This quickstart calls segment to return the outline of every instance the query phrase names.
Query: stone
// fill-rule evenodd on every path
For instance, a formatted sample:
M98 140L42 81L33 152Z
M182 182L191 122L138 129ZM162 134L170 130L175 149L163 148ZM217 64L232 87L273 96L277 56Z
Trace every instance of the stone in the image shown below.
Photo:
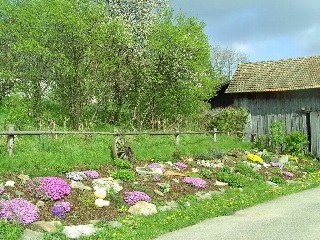
M13 187L14 187L15 182L13 181L7 181L4 186Z
M212 195L210 193L206 192L198 192L194 194L196 195L196 197L197 195L199 200L210 199L212 198Z
M227 186L228 184L228 183L217 181L216 181L215 185L220 186Z
M61 226L63 224L59 221L53 221L49 222L43 221L37 221L33 223L32 222L31 226L30 226L32 230L37 231L41 231L43 230L50 233L54 233L57 232L57 226Z
M38 201L37 201L36 205L37 207L41 207L45 206L45 202L40 200Z
M10 201L11 199L10 195L6 193L3 193L1 197L1 201Z
M276 187L278 185L275 183L270 181L266 181L266 183L273 187Z
M158 209L160 211L165 211L170 210L173 208L169 206L159 206Z
M179 204L174 201L169 201L171 202L167 202L165 203L173 209L175 209L179 207Z
M107 223L109 224L108 225L113 228L121 228L122 227L122 223L121 223L117 221L111 221Z
M156 189L154 189L154 191L157 195L162 196L164 196L164 193Z
M136 172L141 175L144 176L149 176L162 175L163 173L162 169L160 168L156 168L140 167L136 167Z
M131 206L128 210L128 212L134 215L138 214L149 215L156 214L157 212L156 205L143 201L138 201L135 205Z
M177 183L181 182L177 179L173 178L172 181L176 183Z
M75 189L86 190L92 190L92 188L88 186L85 186L83 183L72 180L71 181L70 187Z
M89 224L87 225L69 226L65 226L62 232L66 237L76 239L80 237L82 235L86 236L94 234L97 230L99 228L94 227L94 225L93 224Z
M18 190L15 191L15 196L16 194L19 198L24 195L25 195L25 193Z
M20 240L42 240L44 234L39 232L28 229L25 229L22 236L21 236Z
M279 159L279 163L283 164L288 163L289 159L289 157L284 155L285 156L281 156Z
M31 179L30 178L28 175L20 174L19 176L18 174L18 178L22 180L24 182Z

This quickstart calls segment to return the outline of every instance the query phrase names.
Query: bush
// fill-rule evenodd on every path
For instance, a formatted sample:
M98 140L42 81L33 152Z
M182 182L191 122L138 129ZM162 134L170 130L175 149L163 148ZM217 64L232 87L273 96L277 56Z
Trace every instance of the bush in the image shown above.
M280 176L276 175L275 175L269 180L272 182L278 184L283 184L284 182L284 181Z
M270 133L268 136L269 139L272 147L275 149L282 151L283 143L284 145L285 134L286 132L281 128L284 128L285 125L283 121L279 120L281 121L275 121L270 124Z
M304 134L303 135L301 131L296 131L288 134L285 139L286 146L286 150L288 150L291 154L296 156L303 153L304 148L309 144L308 137L308 136Z
M128 169L132 168L133 165L127 160L118 158L117 158L115 159L114 160L114 166L121 169Z
M241 188L249 185L250 184L250 180L248 177L238 174L231 173L231 174L226 173L221 171L217 171L216 174L218 181L225 182L229 184L230 186L235 187Z
M208 119L207 128L209 130L213 130L215 127L218 131L239 132L240 132L244 130L245 125L247 121L248 116L245 109L241 107L239 111L231 107L226 107L228 108L218 108L213 110L206 115L205 118Z
M230 174L232 171L231 167L227 165L223 166L222 166L220 170L222 172Z
M125 169L126 170L110 171L109 170L109 174L115 179L119 179L125 181L134 181L135 179L135 173L129 170Z
M259 180L263 180L263 177L259 174L260 173L246 164L244 163L240 163L236 165L234 171L237 172L238 172L248 177L253 178Z
M212 179L213 177L213 175L211 171L207 169L202 168L202 169L199 170L199 174L204 177L208 179Z

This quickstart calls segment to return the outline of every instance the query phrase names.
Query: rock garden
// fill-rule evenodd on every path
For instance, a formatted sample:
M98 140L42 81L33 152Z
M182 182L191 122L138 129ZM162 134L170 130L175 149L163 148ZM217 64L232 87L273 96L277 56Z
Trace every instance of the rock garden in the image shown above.
M23 173L17 174L10 173L1 175L0 194L0 218L12 222L25 225L25 229L38 232L44 231L52 233L57 232L60 224L63 228L63 233L69 238L77 238L82 234L93 234L97 229L94 224L101 222L117 226L122 224L117 220L123 217L139 214L148 215L156 214L162 211L189 206L191 202L197 202L211 198L213 194L222 194L226 189L236 188L241 191L252 183L268 184L272 187L298 183L307 175L314 172L318 172L319 166L315 160L294 157L290 155L278 155L265 151L244 151L233 150L226 153L222 151L211 150L206 153L182 158L178 153L174 156L176 161L161 162L154 159L149 159L142 161L130 161L117 158L113 162L100 165L88 170L86 166L60 168L58 176L35 177L31 178ZM70 226L83 226L81 230L76 230L76 235Z

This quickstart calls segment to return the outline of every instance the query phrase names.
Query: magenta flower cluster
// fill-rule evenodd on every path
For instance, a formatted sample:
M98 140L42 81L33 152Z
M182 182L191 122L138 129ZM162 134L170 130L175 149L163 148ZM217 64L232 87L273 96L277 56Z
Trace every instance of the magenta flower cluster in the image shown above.
M284 175L290 177L294 177L294 174L290 172L285 172L285 171L281 173Z
M180 162L177 162L173 164L176 166L182 168L187 168L187 167L184 163Z
M52 200L57 200L61 199L70 194L70 190L71 188L69 184L67 182L60 178L56 177L36 177L32 179L27 181L26 180L25 186L27 191L31 193L31 196L37 197L42 199L45 200L51 199Z
M19 198L15 198L10 201L0 201L0 219L6 219L10 222L15 222L19 224L23 224L26 225L34 222L39 219L39 211L36 205L35 205L24 199Z
M86 171L82 171L82 173L84 173L87 177L94 178L98 178L99 177L99 173L97 171L93 170L88 170Z
M151 168L161 168L163 173L164 171L165 173L165 168L158 163L151 163L153 164L149 164L148 167Z
M0 193L1 195L4 191L4 187L0 185Z
M283 165L280 163L270 162L270 165L273 167L278 167L283 168Z
M153 179L154 182L159 181L160 181L160 178L158 176L154 176Z
M134 191L132 192L125 192L126 196L127 195L129 196L124 197L124 201L128 204L130 205L134 205L139 201L143 201L150 202L151 200L149 196L145 193L140 191Z
M56 202L52 208L51 210L54 215L61 218L65 218L65 216L66 212L70 212L72 205L68 202Z
M184 177L183 182L193 185L194 187L205 188L206 184L206 181L199 178L188 177Z

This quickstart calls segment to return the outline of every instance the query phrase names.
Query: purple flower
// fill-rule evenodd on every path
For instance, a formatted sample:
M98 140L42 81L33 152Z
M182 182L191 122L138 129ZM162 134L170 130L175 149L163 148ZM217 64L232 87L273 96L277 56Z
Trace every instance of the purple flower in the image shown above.
M54 215L60 218L63 218L64 220L65 216L65 212L63 208L54 206L51 210Z
M150 202L151 200L149 196L146 193L138 191L134 191L132 192L125 192L126 196L127 195L129 196L124 197L124 201L128 204L130 205L134 205L139 201L143 201Z
M174 163L175 166L183 168L187 168L187 167L184 163L180 162L178 162Z
M0 185L0 193L1 195L4 191L4 187Z
M54 207L58 207L63 209L64 211L69 212L71 211L72 205L68 202L56 202L54 205Z
M289 172L285 172L285 171L281 173L284 175L290 177L294 177L293 173Z
M31 193L31 196L37 197L46 200L50 199L54 200L58 200L61 199L70 194L70 190L71 188L69 184L62 179L57 177L36 177L32 179L27 181L26 180L25 186L27 191Z
M154 182L159 181L160 181L160 178L158 176L154 176L153 179Z
M36 221L39 217L39 211L36 205L35 205L24 199L19 198L15 198L10 201L0 201L0 219L6 219L10 222L15 222L19 224L23 224L26 225Z
M87 176L91 178L98 178L99 177L99 173L97 171L93 170L88 170L86 171L82 171L82 173L83 173Z
M271 162L270 161L270 165L273 167L278 167L283 168L283 165L279 163Z
M183 182L188 183L194 186L195 187L205 188L206 184L206 181L199 178L188 177L184 177Z

